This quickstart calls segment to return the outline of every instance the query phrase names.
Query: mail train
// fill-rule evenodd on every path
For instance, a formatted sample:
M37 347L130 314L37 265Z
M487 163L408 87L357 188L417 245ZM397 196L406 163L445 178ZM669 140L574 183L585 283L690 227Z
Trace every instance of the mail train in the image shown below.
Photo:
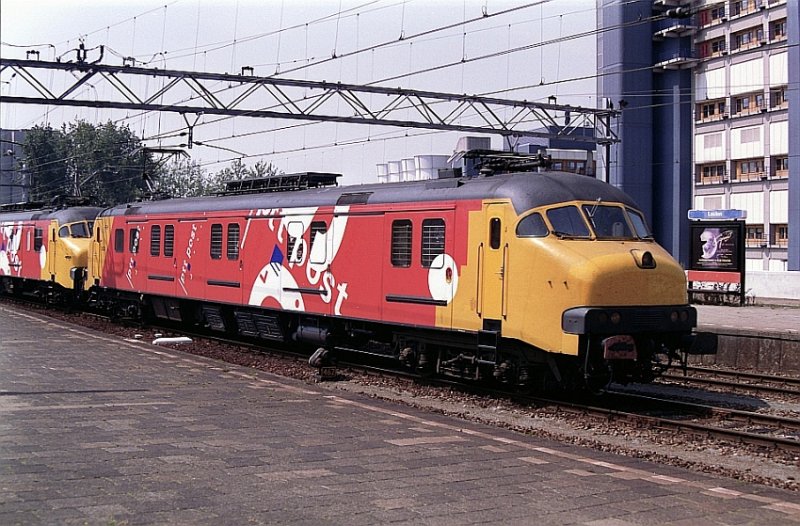
M224 334L289 343L296 342L332 352L355 351L391 358L421 372L475 380L487 379L536 387L601 387L610 382L651 381L665 362L690 352L697 313L687 302L686 278L680 265L653 239L643 215L628 196L612 186L586 176L557 172L527 172L475 177L338 187L335 174L307 173L254 181L232 195L137 202L100 210L91 207L0 213L0 289L9 294L34 293L57 299L71 298L120 317L165 321Z

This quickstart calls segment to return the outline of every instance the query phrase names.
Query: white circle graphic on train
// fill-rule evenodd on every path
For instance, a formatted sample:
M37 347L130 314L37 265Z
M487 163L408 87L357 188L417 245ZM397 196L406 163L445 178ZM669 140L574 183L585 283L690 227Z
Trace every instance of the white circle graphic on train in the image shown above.
M458 269L455 261L449 254L439 254L432 262L428 274L428 285L430 294L433 299L450 303L457 292L458 284Z

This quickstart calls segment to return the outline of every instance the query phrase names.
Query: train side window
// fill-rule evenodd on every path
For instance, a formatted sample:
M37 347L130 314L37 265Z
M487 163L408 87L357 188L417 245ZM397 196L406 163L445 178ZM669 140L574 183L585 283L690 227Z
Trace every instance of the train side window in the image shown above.
M164 230L164 248L163 252L165 257L172 257L174 249L174 225L165 225Z
M546 237L549 233L548 229L543 219L539 213L534 213L527 216L518 223L516 230L517 237Z
M227 231L227 235L226 256L228 260L237 260L239 256L240 227L238 223L233 223L228 225Z
M66 238L70 237L69 227L65 225L66 226L63 226L59 229L58 234L59 238Z
M221 224L212 224L211 229L210 251L210 255L211 259L218 260L222 258L222 251L223 229Z
M35 228L34 233L34 251L39 252L43 245L43 230L40 228Z
M326 262L327 236L327 224L323 221L316 221L311 223L310 228L310 241L311 245L310 254L310 263L321 264Z
M31 233L29 229L26 229L26 251L30 252L31 248Z
M133 254L138 253L139 249L139 232L138 228L132 228L129 232L129 252Z
M493 249L499 249L501 241L501 226L502 224L500 218L495 217L490 219L490 247Z
M123 229L115 229L114 251L118 253L122 253L124 249L124 233Z
M412 239L412 224L410 220L396 220L392 222L391 255L391 262L394 267L410 267L411 261Z
M156 257L160 256L161 232L161 225L154 225L151 227L150 248L150 255Z
M425 219L422 224L421 249L421 265L426 268L442 268L444 263L443 259L434 267L434 262L438 256L444 253L445 245L445 223L443 219ZM499 233L498 235L498 247L499 245Z
M287 258L290 263L297 263L302 264L305 260L305 243L302 238L304 230L302 222L290 222L287 227Z

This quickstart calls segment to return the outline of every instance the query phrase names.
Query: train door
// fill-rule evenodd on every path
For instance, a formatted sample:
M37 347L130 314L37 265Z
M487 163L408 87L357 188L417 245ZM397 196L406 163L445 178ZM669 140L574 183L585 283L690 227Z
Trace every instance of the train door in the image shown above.
M240 244L242 229L239 220L213 222L210 227L210 258L206 283L208 298L212 300L238 304L242 301L242 281L243 263L240 256Z
M499 330L500 320L506 317L507 289L508 244L506 237L505 213L506 205L495 203L484 204L484 222L485 236L479 247L479 297L477 303L477 314L482 318L484 330Z
M150 222L144 230L147 241L141 248L142 251L147 251L141 259L146 262L147 291L152 294L163 296L174 296L176 292L176 277L177 262L174 256L174 225L160 222Z
M451 301L455 292L458 269L453 258L453 249L455 245L454 210L436 210L391 212L385 215L384 260L383 284L384 296L383 317L385 321L423 326L452 327L452 308Z
M103 269L102 264L106 259L100 255L103 249L108 246L107 240L109 240L107 220L95 220L92 242L90 245L90 260L89 265L91 274L89 277L91 284L100 284L103 276Z
M47 268L50 275L47 279L55 280L57 269L57 260L60 250L57 231L58 225L57 221L50 221L48 236L49 241L47 249Z

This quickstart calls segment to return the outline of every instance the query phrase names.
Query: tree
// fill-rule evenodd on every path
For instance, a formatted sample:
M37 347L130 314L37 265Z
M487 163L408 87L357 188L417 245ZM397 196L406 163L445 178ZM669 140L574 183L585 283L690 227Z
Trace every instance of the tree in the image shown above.
M185 159L178 159L165 167L159 176L158 190L172 197L194 197L203 195L208 193L208 187L210 183L210 177L206 170L196 161Z
M66 124L58 131L50 127L35 127L27 133L24 148L32 178L31 200L49 200L59 195L92 195L98 204L115 204L132 201L144 195L146 187L143 175L156 173L157 165L150 155L142 149L140 139L126 126L117 126L110 121L105 124L96 125L83 121Z

